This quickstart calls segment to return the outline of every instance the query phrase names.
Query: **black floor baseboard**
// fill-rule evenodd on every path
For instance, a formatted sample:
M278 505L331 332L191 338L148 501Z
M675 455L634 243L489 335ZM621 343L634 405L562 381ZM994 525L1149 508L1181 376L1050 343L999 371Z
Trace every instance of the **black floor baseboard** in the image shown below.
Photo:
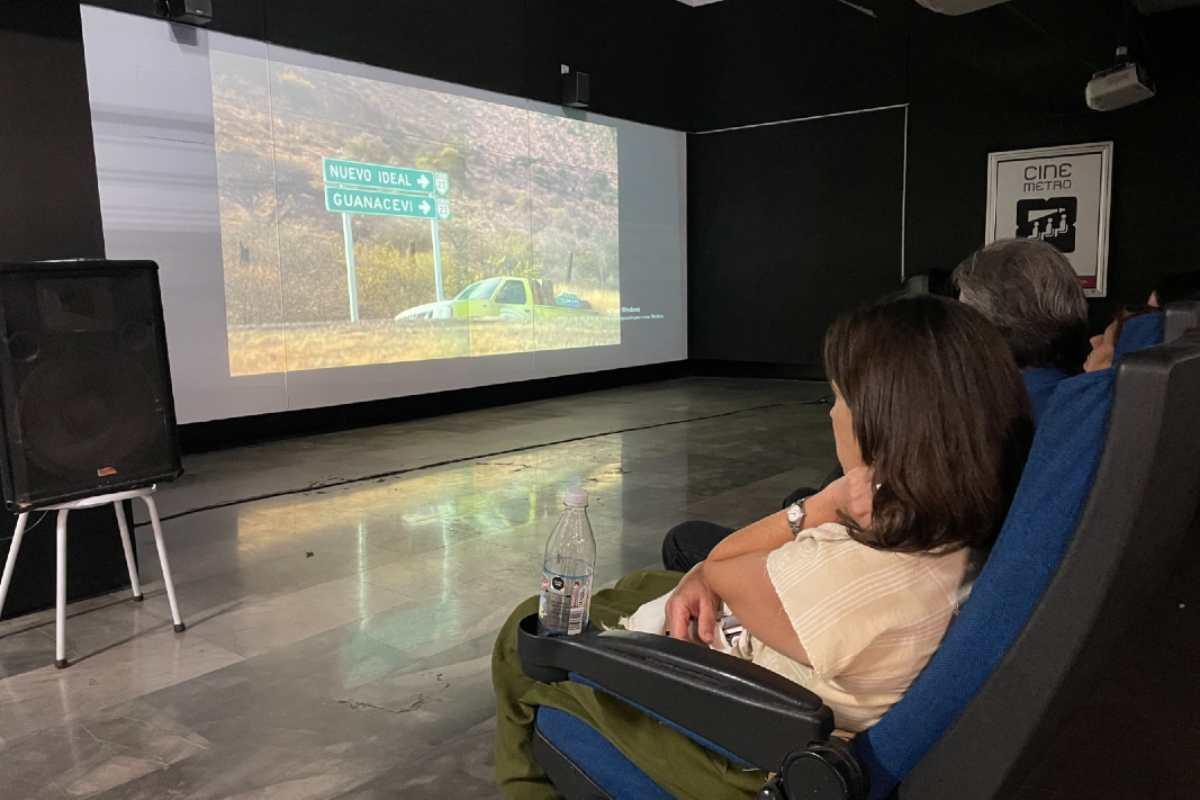
M825 381L824 372L820 365L802 364L784 364L760 362L694 359L687 362L690 375L705 377L729 377L774 378Z
M688 376L687 361L651 365L500 384L327 407L296 410L186 424L179 426L180 445L184 453L193 453L221 449L276 439L338 431L492 407Z
M186 424L179 427L180 444L184 453L196 453L297 436L324 433L498 406L683 377L743 377L824 380L821 369L802 365L784 365L732 361L690 360L517 382L312 409L306 409Z

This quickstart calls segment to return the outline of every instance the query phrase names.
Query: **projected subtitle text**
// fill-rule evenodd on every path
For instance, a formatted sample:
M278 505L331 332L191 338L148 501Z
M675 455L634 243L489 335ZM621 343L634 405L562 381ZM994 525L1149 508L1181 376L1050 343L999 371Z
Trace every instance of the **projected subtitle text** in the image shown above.
M622 306L620 310L621 312L620 321L655 320L666 319L663 314L647 312L645 314L640 307L634 306Z

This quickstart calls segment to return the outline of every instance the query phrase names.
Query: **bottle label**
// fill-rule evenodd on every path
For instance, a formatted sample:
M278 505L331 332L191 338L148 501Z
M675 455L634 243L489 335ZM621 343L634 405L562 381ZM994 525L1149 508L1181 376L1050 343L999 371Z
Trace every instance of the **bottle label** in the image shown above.
M544 630L553 633L566 633L570 635L581 633L587 625L592 580L592 576L564 576L544 570L542 580L539 607L539 619Z

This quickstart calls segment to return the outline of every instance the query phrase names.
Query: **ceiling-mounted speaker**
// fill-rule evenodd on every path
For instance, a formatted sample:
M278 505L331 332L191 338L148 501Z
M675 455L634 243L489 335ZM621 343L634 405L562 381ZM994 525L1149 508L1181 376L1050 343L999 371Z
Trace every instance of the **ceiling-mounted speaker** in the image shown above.
M1000 4L1009 0L915 0L919 5L941 14L957 16L977 11Z
M562 71L562 103L565 106L582 109L590 106L590 78L589 73L570 70L565 64Z

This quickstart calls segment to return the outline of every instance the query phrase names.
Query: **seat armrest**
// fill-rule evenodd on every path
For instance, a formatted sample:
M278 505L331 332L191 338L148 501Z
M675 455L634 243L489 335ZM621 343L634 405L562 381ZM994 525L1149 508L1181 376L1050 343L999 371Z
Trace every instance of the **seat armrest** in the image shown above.
M816 694L758 665L697 645L661 636L624 631L588 632L575 636L538 636L536 614L523 619L518 630L518 651L524 673L538 681L553 683L576 678L694 735L748 764L768 772L778 770L789 753L829 739L833 729L833 714Z

